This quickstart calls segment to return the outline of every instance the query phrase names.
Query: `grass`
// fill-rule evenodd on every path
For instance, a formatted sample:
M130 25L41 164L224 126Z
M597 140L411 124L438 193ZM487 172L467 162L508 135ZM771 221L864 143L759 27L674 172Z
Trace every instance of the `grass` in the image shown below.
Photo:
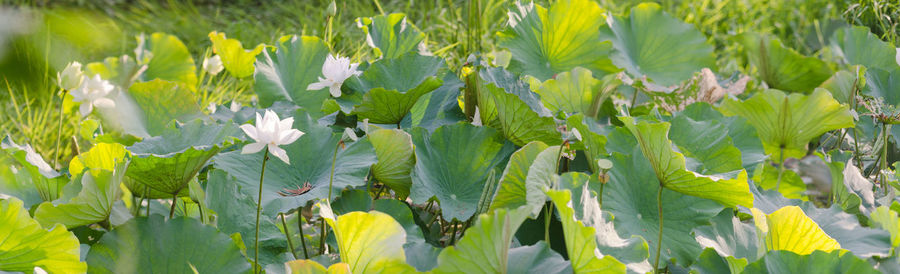
M280 36L294 34L325 37L327 22L326 8L331 0L287 1L227 0L161 1L139 0L83 0L37 1L12 0L7 6L41 15L32 33L14 39L9 45L6 58L0 58L0 87L7 90L0 93L0 134L11 135L18 143L30 143L46 158L52 157L55 144L59 100L55 95L55 73L73 59L85 63L131 53L136 43L134 36L140 33L165 32L179 37L191 51L198 65L210 52L209 32L216 30L242 41L246 48L260 43L271 44ZM804 54L815 54L824 46L819 43L831 27L844 23L867 26L879 37L896 45L900 42L900 30L896 21L900 16L900 4L890 0L794 0L776 1L754 0L657 0L667 12L698 27L716 45L719 56L719 69L722 75L743 71L742 56L731 39L733 35L750 30L771 33ZM431 51L446 59L452 69L457 70L473 50L488 52L495 49L494 33L506 25L506 8L513 2L505 0L445 0L425 1L403 0L361 0L357 1L337 1L337 11L332 28L334 52L360 60L369 60L372 52L365 43L364 33L356 27L355 18L395 12L406 12L409 20L427 35L426 42ZM248 103L252 93L250 80L240 80L229 77L200 75L200 89L203 107L211 102L219 104L233 100ZM621 13L644 0L596 0L612 13ZM74 136L79 127L77 114L66 114L64 118L63 136ZM75 153L72 138L64 138L63 164ZM469 29L470 3L479 4L477 26ZM549 0L534 1L547 8Z

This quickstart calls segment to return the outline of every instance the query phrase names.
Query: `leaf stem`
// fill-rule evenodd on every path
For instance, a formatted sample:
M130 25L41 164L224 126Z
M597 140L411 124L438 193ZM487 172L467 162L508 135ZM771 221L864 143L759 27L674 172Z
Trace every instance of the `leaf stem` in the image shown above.
M255 241L254 268L254 273L259 273L259 237L259 228L261 209L261 202L264 176L266 165L268 158L268 147L266 147L263 158L260 176L259 183L258 197L256 217L255 230Z
M303 230L303 221L302 208L298 208L298 227L300 235L300 239L304 254L305 258L305 259L309 259L309 255L307 249L305 241L305 238Z
M285 217L283 213L279 213L281 217L284 231L290 250L290 252L294 259L298 259L297 256L294 251L294 247L290 236L289 229L286 223ZM298 214L299 216L299 211Z
M450 223L452 228L451 237L449 244L449 246L451 246L455 244L456 235L457 231L457 224L455 221L451 221Z
M882 122L883 146L880 167L881 172L879 172L879 176L881 179L880 183L883 188L884 194L887 195L888 185L886 181L886 177L884 171L889 168L887 165L887 152L889 143L888 136L888 128L886 123Z
M59 159L59 155L61 139L61 135L63 122L63 111L64 97L68 90L62 89L62 94L60 97L60 101L58 121L58 129L55 149L54 156L54 163L55 167L60 166Z
M552 214L551 210L552 204L549 204L544 207L544 221L545 219L544 226L544 239L545 241L548 245L549 247L550 241L550 236L549 230L551 219L551 214Z
M784 162L783 155L784 145L782 145L780 149L779 156L779 170L775 188L774 189L775 191L779 191L780 183L781 180L783 175L784 169Z
M173 196L173 202L171 208L170 206L170 210L169 219L172 219L174 215L174 211L177 204L178 197L177 196L177 191Z
M656 255L654 263L654 272L659 274L659 263L661 252L662 241L663 231L663 221L662 200L661 202L663 187L661 183L658 188L657 200L658 212L658 224L659 222L658 231L657 246L656 251Z
M331 169L330 176L328 192L328 198L327 202L330 203L331 201L333 184L337 153L342 144L342 141L339 141L336 145L334 150ZM321 234L320 241L320 254L324 254L325 250L325 242L327 234L325 221L323 217L321 221L320 236Z

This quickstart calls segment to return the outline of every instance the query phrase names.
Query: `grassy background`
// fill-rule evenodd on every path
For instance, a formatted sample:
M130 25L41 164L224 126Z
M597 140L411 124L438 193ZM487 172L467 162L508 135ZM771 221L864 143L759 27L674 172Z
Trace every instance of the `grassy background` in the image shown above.
M48 159L55 145L59 100L56 96L55 74L70 61L93 62L108 56L131 55L136 43L134 36L140 33L165 32L179 37L191 51L198 66L210 50L209 32L216 30L242 41L246 48L262 43L270 44L280 36L292 34L323 36L327 25L326 8L331 0L264 1L260 0L197 0L193 1L109 0L83 0L39 1L1 0L0 23L11 18L2 10L14 10L35 19L28 30L9 41L5 53L0 53L0 132L19 142L30 143ZM892 0L658 0L665 10L698 28L716 45L721 75L741 71L743 61L731 37L747 30L774 34L791 47L807 55L820 54L821 42L833 28L847 23L866 26L884 40L900 45L900 31L897 20L900 16L900 4ZM355 1L337 1L337 14L333 22L334 52L365 61L371 53L365 42L364 33L356 27L355 18L395 12L405 12L412 23L426 33L429 49L447 60L455 70L471 51L472 41L484 51L494 50L493 33L505 26L507 9L514 1L500 0L476 0L482 6L478 17L480 26L470 39L467 29L469 0L359 0ZM247 101L251 92L248 80L218 79L200 88L204 93L213 95L203 102ZM611 13L622 13L644 0L596 0ZM78 126L78 115L64 115L63 136L73 136ZM62 164L76 151L63 150ZM71 148L72 139L66 137L62 147ZM545 7L552 1L538 0Z

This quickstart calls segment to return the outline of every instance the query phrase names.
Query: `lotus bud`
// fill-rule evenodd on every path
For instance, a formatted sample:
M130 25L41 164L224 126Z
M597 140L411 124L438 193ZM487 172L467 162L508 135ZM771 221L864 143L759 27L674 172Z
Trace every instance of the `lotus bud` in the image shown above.
M78 88L82 84L84 76L83 77L82 66L79 62L73 62L68 64L62 72L58 72L57 79L59 87L65 90L70 91Z
M326 14L329 16L334 17L336 14L336 5L335 1L331 1L326 10Z
M223 64L219 55L212 56L214 57L204 59L203 63L202 64L202 68L208 72L212 75L216 75L221 72L224 68Z

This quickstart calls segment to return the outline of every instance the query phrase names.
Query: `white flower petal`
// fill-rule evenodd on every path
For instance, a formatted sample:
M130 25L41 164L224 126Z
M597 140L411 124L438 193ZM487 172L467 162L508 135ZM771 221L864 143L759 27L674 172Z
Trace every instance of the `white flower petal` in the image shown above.
M319 81L321 82L312 83L308 85L307 90L320 90L325 88L329 86L329 85L326 81L322 80Z
M267 145L264 143L252 143L245 145L242 149L241 155L242 154L251 154L256 153L262 150Z
M115 103L112 99L106 98L101 98L94 100L93 103L96 107L105 108L113 108L115 107Z
M340 85L333 85L329 87L329 91L330 93L333 97L339 97L341 96L341 92Z
M279 144L284 145L291 144L303 135L304 135L304 133L298 130L294 129L291 129L285 133L280 139L280 140Z
M279 128L281 132L289 130L287 129L292 129L292 124L293 126L294 121L293 117L289 117L285 119L284 119L279 122Z
M240 127L244 132L247 136L256 141L259 141L258 135L257 128L252 125L248 124L245 124L240 126Z
M88 102L85 102L84 104L83 102L79 108L79 111L82 117L85 117L91 113L93 109L92 103Z
M287 164L290 164L288 155L287 155L285 150L277 146L269 144L268 149L269 147L269 153L281 160Z

